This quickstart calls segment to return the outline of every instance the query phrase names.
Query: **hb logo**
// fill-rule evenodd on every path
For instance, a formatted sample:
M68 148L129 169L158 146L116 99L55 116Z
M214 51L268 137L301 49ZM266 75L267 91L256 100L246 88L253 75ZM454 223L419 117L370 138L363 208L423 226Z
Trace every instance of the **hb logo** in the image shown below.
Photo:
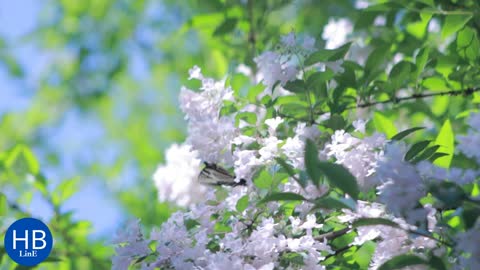
M32 218L23 218L13 223L7 230L4 240L4 246L6 251L10 258L20 265L29 266L34 266L45 260L51 252L53 239L50 230L42 221Z

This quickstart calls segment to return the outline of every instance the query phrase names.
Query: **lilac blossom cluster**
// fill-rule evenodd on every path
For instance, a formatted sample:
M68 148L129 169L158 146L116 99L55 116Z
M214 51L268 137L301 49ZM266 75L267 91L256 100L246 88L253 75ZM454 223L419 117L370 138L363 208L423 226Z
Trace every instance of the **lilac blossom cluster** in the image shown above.
M429 252L440 255L445 254L445 249L432 235L440 232L437 222L438 213L432 205L419 203L427 195L431 184L447 181L460 185L472 184L479 175L478 170L454 168L448 170L440 168L427 161L414 164L404 160L408 145L390 141L382 134L366 135L366 121L359 120L352 122L356 131L337 130L330 136L322 136L321 128L316 124L288 120L279 116L267 117L266 108L256 104L242 104L224 79L219 81L204 76L197 65L190 70L190 78L201 81L201 87L196 91L183 87L180 93L180 106L188 123L188 135L185 143L172 145L166 152L166 163L159 166L153 177L158 191L159 200L172 202L189 210L174 213L167 221L147 235L142 233L138 222L131 223L116 239L117 248L113 263L113 269L127 269L132 263L142 269L259 269L325 269L321 262L337 253L326 237L318 237L327 231L322 220L326 216L336 219L356 235L350 246L360 246L368 241L376 242L376 248L368 268L375 269L395 256L410 253L426 258ZM300 174L282 179L278 184L278 191L301 194L306 200L292 204L291 212L286 211L280 202L269 202L262 208L258 203L266 193L254 184L256 174L261 168L273 174L280 168L276 158L284 159L295 171L305 170L305 146L308 139L320 145L319 159L331 161L344 166L356 179L363 192L375 191L377 202L356 201L356 206L336 214L330 209L315 209L315 200L331 192L329 185L299 184ZM314 51L315 40L310 37L297 38L293 33L281 38L282 49L278 51L267 51L255 59L260 75L256 78L263 82L266 90L259 95L291 95L294 94L282 88L286 83L304 76L299 57L305 57ZM246 179L246 186L225 187L227 194L222 197L219 191L199 184L197 178L202 169L201 161L218 164L234 173L237 181ZM458 250L459 258L454 264L474 270L480 268L478 241L480 235L478 221L476 225L458 236L454 249ZM475 114L469 120L471 128L466 136L459 136L458 150L480 162L478 147L480 143L480 114ZM360 218L381 218L393 222L396 226L381 224L355 228L351 225ZM242 112L255 112L257 119L255 124L236 120L236 115ZM226 101L243 105L237 112L222 115L221 110ZM351 31L347 29L328 43L333 48ZM301 263L284 263L289 254L301 259ZM254 135L241 132L247 126L257 131ZM334 31L330 25L323 37L328 39ZM421 230L427 234L414 234Z

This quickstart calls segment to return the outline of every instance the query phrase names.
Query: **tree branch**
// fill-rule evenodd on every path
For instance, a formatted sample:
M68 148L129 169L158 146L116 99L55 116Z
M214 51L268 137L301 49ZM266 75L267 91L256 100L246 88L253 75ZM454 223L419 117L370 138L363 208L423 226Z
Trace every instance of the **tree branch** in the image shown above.
M414 94L410 96L404 97L394 97L387 100L362 103L361 103L347 107L340 112L361 108L366 108L381 104L398 103L405 101L420 99L438 96L471 96L476 92L480 92L480 87L476 88L469 88L461 90L455 90L445 91L433 92L421 94ZM316 116L320 116L331 112L318 112Z
M315 237L315 240L321 240L325 239L330 240L334 239L345 234L349 231L352 230L348 227L335 231L333 231L326 233L320 235Z
M380 104L394 103L398 103L404 101L419 99L438 96L461 96L459 95L468 96L472 95L476 92L480 91L480 88L468 88L463 90L454 90L437 92L421 94L414 94L410 96L404 97L395 97L387 100L381 101L369 102L358 104L354 106L347 107L346 110L358 108L365 108L373 106Z

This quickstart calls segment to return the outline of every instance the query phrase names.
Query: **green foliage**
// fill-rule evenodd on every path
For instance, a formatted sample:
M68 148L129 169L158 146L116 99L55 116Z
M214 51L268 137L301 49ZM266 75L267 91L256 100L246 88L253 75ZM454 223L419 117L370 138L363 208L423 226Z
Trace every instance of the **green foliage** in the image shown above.
M264 203L274 201L300 201L307 200L302 196L300 195L295 193L285 192L280 192L276 193L273 193L269 194L263 198L260 202L260 203Z
M417 256L413 255L399 255L389 260L382 265L377 269L382 270L387 270L400 269L405 267L417 265L422 264L427 264L427 262L423 259Z
M439 166L449 168L450 164L453 157L454 149L454 134L449 119L447 119L442 126L438 135L435 141L435 144L440 146L440 151L448 155L439 158L433 163Z
M414 127L400 132L395 135L390 139L392 140L396 140L400 141L401 140L410 134L414 132L425 128L423 127Z
M13 219L36 214L28 212L32 197L40 196L53 216L46 220L56 239L54 253L39 269L109 269L113 247L104 244L115 232L97 238L91 237L92 229L90 222L74 218L76 211L66 211L65 205L88 181L102 181L106 194L111 194L127 218L138 217L147 228L161 225L178 206L157 202L157 194L151 178L156 166L164 160L164 150L170 143L184 141L186 128L178 107L177 95L181 85L193 86L194 82L187 80L186 71L194 65L201 66L205 74L220 78L227 74L226 83L231 85L239 102L226 104L220 113L224 115L235 112L235 125L245 122L250 125L241 129L242 133L254 137L263 137L256 124L262 120L257 113L242 110L247 103L256 104L270 118L280 116L290 123L305 122L323 132L318 141L306 140L304 158L305 170L295 169L285 157L275 157L275 166L261 169L253 179L254 186L263 192L261 204L279 201L286 216L293 215L296 204L307 200L313 204L311 211L354 209L358 198L365 198L352 174L335 160L321 161L319 150L337 130L352 131L351 121L372 111L372 119L365 135L380 131L393 141L404 141L411 145L403 160L414 164L427 159L440 167L467 167L476 162L455 153L455 138L467 129L463 117L479 104L479 94L468 95L464 90L478 88L480 84L479 4L475 1L433 0L385 0L362 10L355 8L352 1L185 1L163 1L160 6L164 13L153 15L154 1L121 1L117 0L83 1L48 1L35 29L21 41L38 46L38 50L62 56L42 68L33 90L22 89L31 94L28 108L0 111L0 216ZM317 37L316 50L305 58L299 55L303 77L272 86L272 95L260 95L266 87L244 74L234 72L242 62L254 73L258 70L254 60L263 50L275 50L279 37L291 30ZM429 186L429 199L439 211L455 209L453 214L442 212L449 236L472 227L479 213L478 203L469 198L478 195L478 183L464 188L450 182ZM102 136L93 145L83 145L79 154L51 143L70 113L78 114L80 119L93 119L100 123ZM336 49L324 49L325 41L320 38L329 18L343 18L354 21L354 32L346 43ZM373 241L335 256L332 269L367 269L376 246ZM15 53L16 44L0 36L0 64L8 76L29 82L29 68L20 62ZM425 259L409 254L392 258L378 269L394 269L423 263L435 269L448 269L447 261L433 255ZM295 193L278 192L278 186L290 177L305 188L311 180L319 190L325 185L330 188L314 201ZM383 225L397 227L397 223L381 218L363 218L354 222L352 227ZM351 60L357 49L357 33L362 33L368 49L361 64ZM282 267L303 265L301 254L290 252L281 254ZM236 202L235 211L244 212L254 201L245 194ZM4 248L0 246L1 269L23 269L6 259ZM66 167L64 160L72 156L73 172L51 177ZM228 224L218 223L215 233L224 233L231 230ZM324 216L326 226L336 227L334 214ZM277 136L282 139L293 136L280 127ZM280 86L293 94L276 96ZM373 23L378 16L385 18L385 25ZM134 184L124 185L123 175L127 175ZM462 90L464 94L446 94L441 92ZM87 163L81 158L85 153L92 154ZM88 129L78 128L74 133L89 133ZM441 28L437 31L428 30L435 23ZM320 70L311 67L326 64ZM398 132L397 128L412 127ZM138 58L142 71L138 72ZM12 195L2 190L12 190Z

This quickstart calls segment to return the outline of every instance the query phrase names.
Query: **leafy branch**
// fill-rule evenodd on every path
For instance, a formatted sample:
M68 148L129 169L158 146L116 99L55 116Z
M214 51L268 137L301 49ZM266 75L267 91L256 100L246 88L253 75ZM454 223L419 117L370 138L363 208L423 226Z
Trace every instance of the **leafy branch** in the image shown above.
M464 96L464 97L473 95L475 92L479 92L480 88L466 88L468 89L433 92L421 94L413 94L409 96L403 97L394 97L386 100L361 103L355 104L357 105L348 106L339 112L340 113L345 111L350 110L361 108L366 108L382 104L391 104L389 103L397 104L401 102L420 99L428 98L438 96ZM321 116L331 112L325 111L321 111L317 112L317 116Z

